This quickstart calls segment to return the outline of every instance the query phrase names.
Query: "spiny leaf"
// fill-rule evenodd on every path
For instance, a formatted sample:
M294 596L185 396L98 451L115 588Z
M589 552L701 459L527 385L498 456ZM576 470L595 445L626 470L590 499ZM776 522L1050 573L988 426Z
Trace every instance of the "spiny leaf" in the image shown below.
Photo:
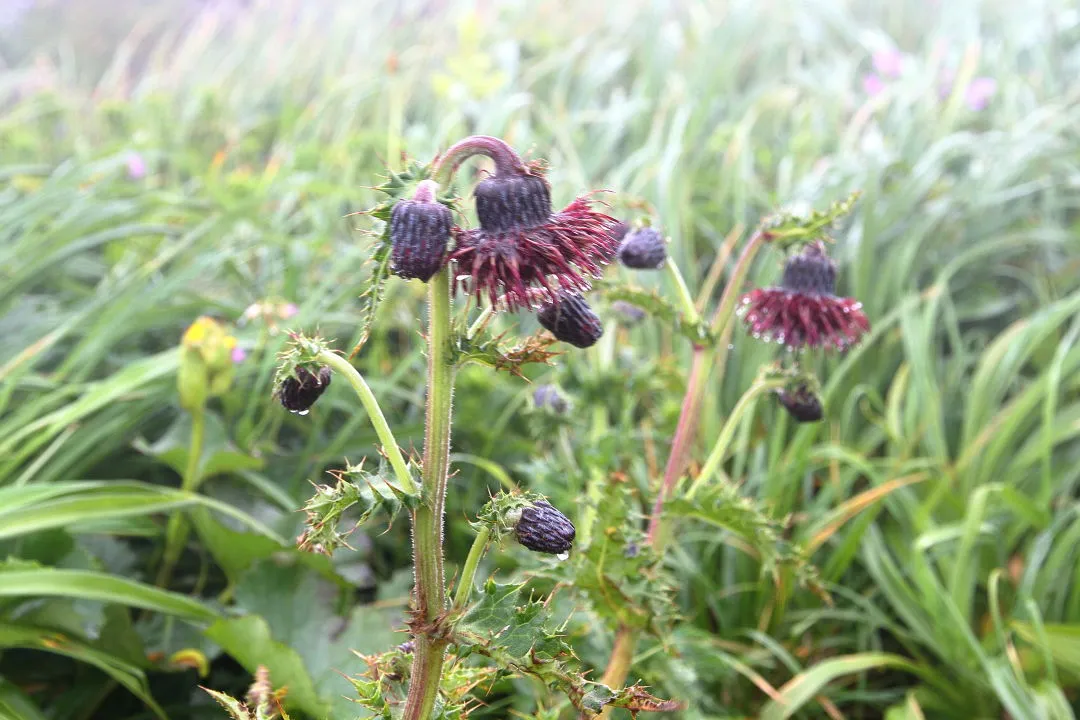
M771 243L783 249L789 249L818 239L827 239L827 231L836 221L850 213L861 192L855 191L843 200L834 202L826 211L811 210L810 214L787 212L776 213L764 220L760 230Z
M631 286L618 284L601 279L594 281L594 288L611 301L622 301L632 304L665 323L695 344L712 344L716 341L707 324L700 322L691 322L671 303L656 292Z
M818 581L817 569L812 565L803 549L783 538L783 524L770 516L752 500L741 495L735 487L725 482L718 482L709 486L689 501L685 497L673 498L667 505L665 511L672 515L696 519L724 529L738 536L756 552L761 562L763 571L776 576L783 567L793 571L799 583L819 593L823 592Z
M374 473L364 470L362 462L359 466L348 465L345 470L329 473L337 480L334 485L315 485L315 493L305 505L304 510L307 516L307 527L298 542L300 549L330 554L339 547L348 546L345 539L348 533L343 533L338 530L344 512L356 506L360 512L356 525L362 524L378 511L384 511L391 522L403 508L412 510L419 506L420 497L409 493L394 484L394 476L387 464L381 461L378 470Z
M583 593L589 598L594 612L610 621L612 625L621 625L651 632L662 638L675 617L674 582L642 530L632 491L622 483L611 483L604 491L601 502L595 503L596 516L587 544L580 543L571 557L570 566L575 591ZM567 570L564 563L545 574L558 581L565 581Z
M531 676L566 694L575 708L583 712L598 713L608 704L635 710L647 710L650 703L658 709L679 707L653 697L637 686L616 691L585 679L578 668L577 658L558 630L549 627L551 618L545 602L524 597L521 584L500 585L490 579L485 585L478 601L471 607L454 628L454 640L460 654L477 653L490 659L506 674Z
M504 335L494 336L482 331L470 339L460 335L456 347L457 363L463 365L470 362L480 364L496 370L503 370L518 377L523 377L521 367L530 364L538 364L551 365L551 359L560 354L547 350L556 340L552 337L545 335L530 337L514 345L500 346Z

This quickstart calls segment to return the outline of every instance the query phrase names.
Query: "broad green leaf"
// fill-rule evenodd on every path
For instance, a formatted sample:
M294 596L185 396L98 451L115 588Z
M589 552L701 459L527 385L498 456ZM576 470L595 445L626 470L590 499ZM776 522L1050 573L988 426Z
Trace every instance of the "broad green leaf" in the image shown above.
M330 705L319 697L312 680L301 658L294 649L274 639L266 620L256 615L248 615L244 617L220 620L206 630L206 635L224 649L252 674L261 666L267 667L275 685L287 688L286 704L318 718L326 717Z
M204 622L211 622L218 618L217 613L197 601L180 594L160 589L128 579L95 572L46 568L28 568L8 565L0 567L0 597L67 597L85 599L136 607Z
M63 655L98 668L145 703L158 718L165 720L166 716L150 693L145 674L140 668L65 635L51 630L0 622L0 647L32 649Z

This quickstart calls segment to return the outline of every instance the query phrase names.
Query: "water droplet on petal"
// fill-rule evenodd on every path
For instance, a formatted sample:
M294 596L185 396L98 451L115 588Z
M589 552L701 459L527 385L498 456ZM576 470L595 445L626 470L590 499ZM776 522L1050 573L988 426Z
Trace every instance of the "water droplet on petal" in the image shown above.
M568 560L569 556L568 552L557 553L556 558L560 561L564 561Z

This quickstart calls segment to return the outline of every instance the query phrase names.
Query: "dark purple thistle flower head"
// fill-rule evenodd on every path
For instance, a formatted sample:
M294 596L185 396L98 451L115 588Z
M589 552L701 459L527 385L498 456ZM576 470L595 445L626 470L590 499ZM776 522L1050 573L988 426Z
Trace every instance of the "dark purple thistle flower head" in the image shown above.
M453 223L450 209L436 200L434 190L438 187L426 182L420 184L413 198L398 201L392 208L390 221L391 261L393 272L403 278L416 278L426 282L441 268L446 254Z
M667 259L665 242L660 231L652 227L644 227L630 232L623 238L618 251L619 258L624 266L634 269L660 269Z
M821 400L807 385L803 384L793 388L786 388L778 392L779 402L797 422L804 423L821 421L824 415Z
M324 392L331 382L332 374L330 368L325 366L319 368L314 372L301 366L296 368L295 375L287 377L281 384L277 393L281 403L286 409L295 414L306 415L312 406Z
M580 348L587 348L596 343L603 334L603 328L600 319L580 295L567 293L561 293L554 302L545 303L538 311L537 317L541 325L548 330L559 340Z
M852 299L835 296L836 266L827 255L823 244L818 242L788 259L780 287L754 289L743 297L738 311L751 334L767 342L774 341L792 348L810 347L843 350L856 342L871 328L860 302Z
M456 231L456 246L450 257L456 263L456 274L462 288L474 293L478 300L486 295L492 305L511 310L530 308L538 294L542 300L555 301L560 290L587 291L590 287L589 276L599 277L603 266L613 258L617 242L611 235L618 221L593 209L588 197L579 197L560 212L552 212L549 186L544 178L533 169L522 174L497 174L479 183L475 191L479 228Z
M522 510L515 530L519 543L531 550L551 554L561 554L570 552L576 535L576 530L572 522L562 513L547 501L540 501Z

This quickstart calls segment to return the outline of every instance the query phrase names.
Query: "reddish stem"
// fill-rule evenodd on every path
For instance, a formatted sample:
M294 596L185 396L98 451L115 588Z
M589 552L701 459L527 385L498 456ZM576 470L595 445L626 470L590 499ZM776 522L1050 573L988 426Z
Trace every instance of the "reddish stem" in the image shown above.
M689 449L696 431L702 386L707 374L705 363L707 352L705 347L694 345L692 363L679 417L663 479L653 506L648 527L647 540L650 544L655 542L665 501L673 490L684 469Z
M458 168L469 158L478 154L486 155L494 161L497 175L525 175L526 167L520 156L503 140L490 136L477 135L463 139L451 147L436 160L432 172L432 178L441 186L447 185Z

